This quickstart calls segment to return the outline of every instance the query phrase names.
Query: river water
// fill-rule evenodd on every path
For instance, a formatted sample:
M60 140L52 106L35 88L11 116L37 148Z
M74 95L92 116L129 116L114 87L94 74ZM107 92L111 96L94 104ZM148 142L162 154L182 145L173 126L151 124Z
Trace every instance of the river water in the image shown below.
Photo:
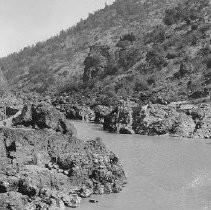
M73 121L78 131L78 138L88 139L99 136L103 138L105 145L118 155L123 165L126 175L128 179L128 183L121 193L101 196L92 196L92 198L100 201L94 204L89 203L89 199L83 200L78 210L190 210L211 209L211 140L198 140L163 137L152 137L136 135L129 135L111 134L103 131L100 125L86 123Z

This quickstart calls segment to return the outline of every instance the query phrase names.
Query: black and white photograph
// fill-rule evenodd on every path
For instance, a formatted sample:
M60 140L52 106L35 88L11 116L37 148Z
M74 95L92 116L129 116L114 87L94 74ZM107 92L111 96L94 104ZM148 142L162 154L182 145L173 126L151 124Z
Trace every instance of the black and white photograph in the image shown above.
M73 209L84 210L211 210L211 0L0 0L0 210L69 210Z

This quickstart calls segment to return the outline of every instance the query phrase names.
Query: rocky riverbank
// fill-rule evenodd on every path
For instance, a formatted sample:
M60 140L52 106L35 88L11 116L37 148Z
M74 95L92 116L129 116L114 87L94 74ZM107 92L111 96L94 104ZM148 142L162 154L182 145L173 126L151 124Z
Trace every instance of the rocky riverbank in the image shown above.
M171 136L178 136L192 138L211 138L211 105L207 104L198 104L200 105L186 104L173 103L168 105L152 104L142 107L134 117L133 127L135 131L135 133L145 135L160 135L167 134Z
M103 124L104 130L111 132L126 134L132 134L134 133L144 135L163 135L178 136L192 138L211 138L211 104L193 104L189 102L175 102L168 104L154 104L150 103L146 105L142 106L121 100L118 106L114 107L109 107L101 105L97 105L89 107L84 107L83 118L90 121ZM65 106L63 105L58 105L59 109L68 117L69 108L63 109L60 108ZM65 104L66 107L70 106L75 107L71 105ZM78 119L82 119L82 116L76 118ZM71 117L69 119L76 119Z
M65 119L64 115L49 104L41 103L24 106L22 112L17 118L13 119L13 127L0 127L0 209L28 210L47 209L51 210L62 209L66 206L75 207L79 205L81 198L89 197L93 194L116 193L121 191L122 187L126 182L126 178L124 172L117 156L112 152L107 149L100 138L95 139L88 141L83 141L75 137L75 130L73 125Z

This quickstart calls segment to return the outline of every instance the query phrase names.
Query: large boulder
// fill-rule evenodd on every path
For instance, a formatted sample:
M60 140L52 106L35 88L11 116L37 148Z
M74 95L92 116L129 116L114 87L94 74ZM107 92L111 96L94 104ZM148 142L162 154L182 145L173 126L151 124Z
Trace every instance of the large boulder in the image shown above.
M192 118L184 113L182 112L178 112L174 106L157 104L152 104L144 106L143 106L140 111L134 118L133 128L137 134L146 135L161 135L168 134L181 136L186 137L191 137L195 129L195 124Z
M0 119L3 120L10 117L14 115L20 110L23 108L23 104L22 99L18 99L12 94L9 93L7 94L2 97L1 96L0 103Z
M178 116L178 114L174 108L169 106L169 107L159 104L151 104L149 105L143 106L139 112L134 116L134 120L133 127L136 133L143 135L159 135L168 133L172 128L173 120L174 117Z
M114 132L124 134L133 134L134 132L132 128L133 120L132 114L133 112L131 107L127 105L127 103L123 101L119 103L119 106L114 109L109 115L105 116L104 122L103 125L103 129L108 131L110 132Z
M192 137L193 133L194 133L195 129L196 126L194 121L191 116L184 113L180 113L175 119L174 123L172 127L172 131L171 129L169 133L170 134L174 136L188 137Z
M51 105L47 103L43 102L36 104L32 104L26 105L24 106L20 115L13 119L13 126L22 125L27 127L31 126L34 128L45 129L45 128L54 130L66 134L64 133L68 133L75 136L76 132L76 131L74 127L71 123L67 121L64 115Z
M15 128L1 128L0 133L0 156L1 160L0 165L0 209L40 209L44 208L55 209L66 206L75 207L79 204L80 200L78 196L87 197L94 193L99 194L117 192L121 191L122 187L125 183L126 179L124 172L117 156L106 148L101 139L95 139L86 142L66 134L47 129L43 129L39 130L35 129Z
M135 133L145 135L160 135L167 134L175 136L189 137L194 138L211 138L211 104L202 104L196 105L184 103L179 105L170 103L172 104L168 105L152 104L144 106L134 115L134 119L133 128Z

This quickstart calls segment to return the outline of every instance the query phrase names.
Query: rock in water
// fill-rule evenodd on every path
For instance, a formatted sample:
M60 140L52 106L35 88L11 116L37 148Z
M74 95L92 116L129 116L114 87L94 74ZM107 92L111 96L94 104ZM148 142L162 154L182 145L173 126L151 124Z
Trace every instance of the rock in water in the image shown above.
M195 129L195 124L192 118L188 115L182 112L178 112L175 107L168 105L155 104L151 104L142 107L139 113L136 114L134 118L133 128L137 134L146 135L158 135L169 134L179 136L188 137L192 137L193 133Z
M88 188L85 186L86 187L82 188L81 189L79 192L80 197L84 198L88 198L89 197L93 194L93 190Z
M64 203L66 206L74 208L79 206L80 202L81 202L81 198L76 194L72 194L68 196L64 196L62 199Z
M88 201L91 203L98 203L98 201L96 200L91 199L91 200Z

